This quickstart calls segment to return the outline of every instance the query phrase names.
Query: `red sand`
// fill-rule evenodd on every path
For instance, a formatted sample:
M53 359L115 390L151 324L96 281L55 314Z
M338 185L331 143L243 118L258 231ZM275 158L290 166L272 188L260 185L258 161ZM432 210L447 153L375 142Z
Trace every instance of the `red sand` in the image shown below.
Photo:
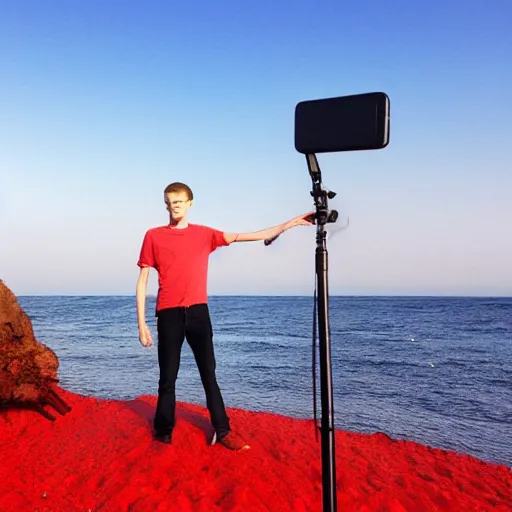
M71 413L52 423L35 412L12 410L0 414L0 511L66 511L181 511L321 511L321 481L320 444L316 442L311 421L299 420L268 414L230 410L232 424L251 442L252 450L242 453L231 453L219 445L211 447L206 443L210 428L207 411L202 407L179 403L173 445L169 446L154 442L151 437L151 422L157 397L142 397L128 402L99 400L62 391L62 397L74 408ZM338 511L394 511L512 511L512 472L510 468L484 463L472 457L434 449L407 441L393 441L383 434L367 435L336 431Z

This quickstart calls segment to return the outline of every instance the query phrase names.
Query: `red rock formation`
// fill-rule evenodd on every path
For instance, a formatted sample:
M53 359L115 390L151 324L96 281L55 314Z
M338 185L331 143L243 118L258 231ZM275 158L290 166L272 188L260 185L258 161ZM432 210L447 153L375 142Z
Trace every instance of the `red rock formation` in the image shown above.
M44 409L44 405L50 405L60 414L65 414L72 409L57 395L56 385L59 381L57 376L59 364L56 354L48 347L36 340L31 321L21 307L12 291L0 279L0 407L4 408L15 407L34 409L50 420L55 420L54 416Z

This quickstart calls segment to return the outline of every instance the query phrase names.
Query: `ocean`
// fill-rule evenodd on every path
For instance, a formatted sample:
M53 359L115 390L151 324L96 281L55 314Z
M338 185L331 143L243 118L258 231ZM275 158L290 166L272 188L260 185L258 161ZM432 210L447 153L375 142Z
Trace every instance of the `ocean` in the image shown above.
M473 455L483 460L512 466L512 298L376 297L330 297L330 316L335 428L363 433L384 432L394 438L404 439ZM312 355L313 297L213 296L209 300L213 326L218 380L227 406L282 414L299 418L313 418ZM59 356L61 385L70 391L95 397L126 400L145 394L157 394L158 373L154 296L147 300L148 322L156 345L150 348L141 347L139 340L134 296L22 296L17 298L32 321L37 339L52 348ZM190 348L185 342L177 385L177 400L205 405L204 393ZM320 383L317 377L317 412L320 420Z

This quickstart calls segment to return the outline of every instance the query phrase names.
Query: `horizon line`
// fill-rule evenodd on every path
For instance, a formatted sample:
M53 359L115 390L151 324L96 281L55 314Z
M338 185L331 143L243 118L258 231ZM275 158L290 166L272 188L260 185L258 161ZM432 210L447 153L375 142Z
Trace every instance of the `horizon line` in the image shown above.
M348 294L330 293L328 297L361 298L491 298L512 299L512 295L505 295L487 294L489 295L467 294L408 294L404 293L400 294ZM81 293L36 293L32 294L23 294L15 295L18 297L126 297L135 298L135 293ZM287 294L283 293L269 294L259 294L255 293L239 294L227 294L209 294L207 298L228 297L262 297L266 298L271 297L295 297L302 298L306 297L311 298L314 294ZM157 294L147 294L145 298L156 298Z

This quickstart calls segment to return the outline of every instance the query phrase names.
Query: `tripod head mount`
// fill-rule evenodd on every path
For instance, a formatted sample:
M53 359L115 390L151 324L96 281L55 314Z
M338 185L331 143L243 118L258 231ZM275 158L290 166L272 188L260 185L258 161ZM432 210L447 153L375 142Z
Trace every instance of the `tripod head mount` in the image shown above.
M319 229L326 224L336 222L338 218L338 214L337 210L329 210L328 205L328 199L332 199L336 196L336 192L328 190L322 183L321 172L317 159L315 154L307 154L306 157L310 176L312 180L312 189L310 193L314 200L316 208L316 213L312 215L307 219L315 222Z
M315 154L307 154L306 157L310 176L312 180L312 189L310 193L314 200L316 212L306 217L306 220L317 225L317 240L325 238L326 234L324 227L326 223L335 223L338 218L338 210L329 210L328 205L328 199L332 199L336 196L336 192L328 190L323 184L321 178L321 171ZM264 245L267 246L274 242L280 235L278 234L271 238L264 240Z

